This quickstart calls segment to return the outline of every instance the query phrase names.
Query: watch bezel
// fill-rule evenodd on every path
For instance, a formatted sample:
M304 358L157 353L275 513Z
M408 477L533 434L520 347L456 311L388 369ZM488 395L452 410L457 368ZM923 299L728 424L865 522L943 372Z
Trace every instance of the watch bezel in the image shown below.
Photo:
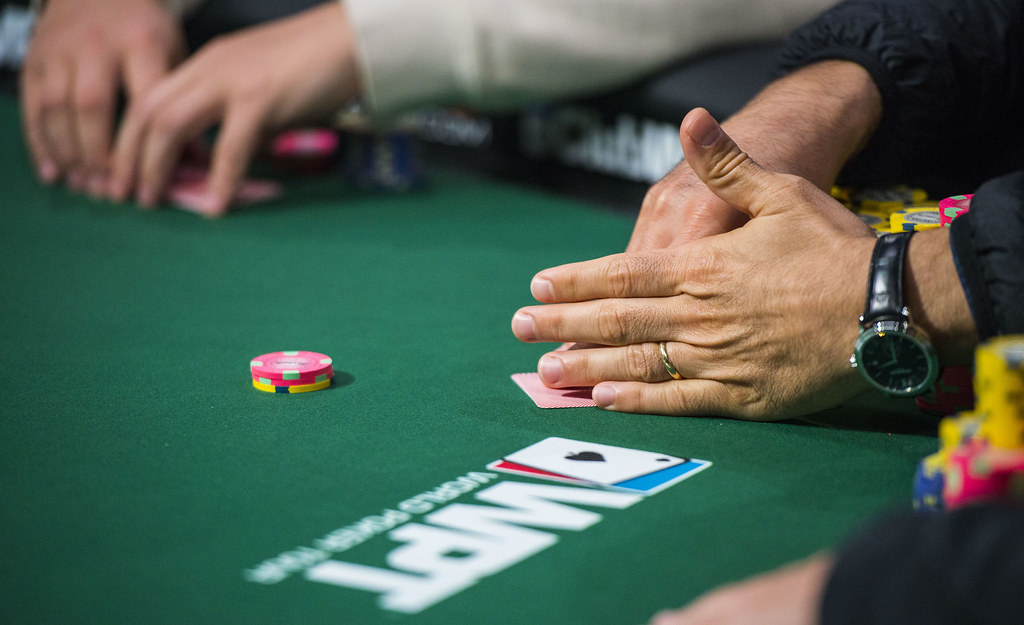
M891 396L906 397L914 397L931 390L938 376L939 370L939 364L937 356L929 340L926 335L911 325L906 318L896 320L882 320L874 321L862 328L855 344L854 355L851 361L865 379L875 388ZM872 377L865 367L862 355L864 346L874 339L883 337L886 333L903 335L913 341L924 356L927 364L927 371L923 380L914 386L898 388L894 388L883 385Z

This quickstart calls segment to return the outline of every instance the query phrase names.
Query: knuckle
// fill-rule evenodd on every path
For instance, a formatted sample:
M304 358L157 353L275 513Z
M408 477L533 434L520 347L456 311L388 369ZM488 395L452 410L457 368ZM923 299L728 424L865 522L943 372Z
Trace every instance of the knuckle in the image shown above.
M111 98L108 94L108 91L101 85L93 83L89 83L81 85L75 95L75 104L77 109L82 113L89 115L103 114L111 107Z
M634 261L626 257L621 257L611 262L607 268L605 279L608 286L613 297L620 298L628 297L633 292L633 288L635 284L635 270L633 266Z
M660 375L659 367L663 368L657 346L651 342L642 344L631 344L626 347L626 372L629 378L649 383L662 381L664 377Z
M599 338L606 344L613 345L621 343L623 338L629 334L630 323L628 317L630 315L612 302L602 302L597 311L595 321Z
M732 148L724 155L719 159L714 159L709 170L708 174L710 178L724 184L728 184L734 180L739 174L739 170L745 163L749 161L749 157L743 152L737 148Z

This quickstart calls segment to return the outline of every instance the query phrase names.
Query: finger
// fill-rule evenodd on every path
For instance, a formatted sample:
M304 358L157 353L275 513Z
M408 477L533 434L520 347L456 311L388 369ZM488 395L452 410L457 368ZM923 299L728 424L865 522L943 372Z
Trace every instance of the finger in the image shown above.
M211 216L223 215L227 210L260 140L263 116L258 109L230 109L223 122L214 150L208 195L207 214Z
M771 200L785 178L765 170L737 146L705 109L697 108L688 113L681 124L680 139L687 161L701 180L721 199L752 217L779 211L780 206Z
M175 83L165 92L163 82L158 88L150 93L146 99L158 102L146 125L138 153L138 174L136 182L136 199L142 207L152 207L160 200L174 169L179 162L184 145L195 138L217 120L219 112L215 98L208 97L206 93L188 88L187 82L179 91Z
M715 380L685 379L652 384L640 382L617 381L600 383L593 388L592 396L597 406L607 410L640 414L655 414L681 416L740 416L734 414L735 408L729 400L728 386Z
M659 297L677 294L686 290L687 267L695 263L699 267L708 265L709 259L701 257L707 251L700 245L685 247L677 247L669 251L657 250L634 254L623 253L583 262L569 264L540 271L531 282L531 292L538 301L546 303L575 302L604 298Z
M71 169L77 161L71 111L71 84L74 76L65 65L56 64L51 66L46 73L42 96L42 135L49 152L53 157L59 176L68 177Z
M658 343L648 342L617 347L596 347L584 349L556 351L542 356L538 363L538 374L545 385L556 388L591 386L604 381L638 381L650 383L664 382L672 379L662 360Z
M527 342L582 342L611 346L662 340L674 340L677 328L688 326L688 313L685 297L675 298L648 298L608 299L567 304L528 307L518 310L512 319L512 331L518 339Z
M127 96L127 106L116 134L110 167L111 172L107 190L114 201L125 201L135 183L138 170L138 160L147 125L156 108L157 100L146 97L170 71L171 61L154 49L144 47L124 57L124 63L121 69L124 79Z
M109 169L117 77L115 64L101 59L96 59L87 64L80 65L75 87L74 127L77 133L77 144L86 185L90 193L97 195L104 193Z
M45 137L42 93L44 80L42 69L34 64L26 67L22 73L20 91L21 95L23 132L33 160L38 178L43 182L49 184L55 182L59 175L59 170L54 156L51 152Z

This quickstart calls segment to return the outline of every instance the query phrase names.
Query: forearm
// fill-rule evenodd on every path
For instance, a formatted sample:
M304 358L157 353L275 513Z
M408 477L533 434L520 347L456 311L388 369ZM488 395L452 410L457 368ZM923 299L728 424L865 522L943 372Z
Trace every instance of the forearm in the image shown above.
M978 341L977 333L967 301L959 282L950 244L948 228L918 232L912 237L908 248L905 272L905 299L913 323L927 334L934 346L943 365L953 364L964 365L972 362L974 348Z
M823 14L788 37L781 55L781 69L789 71L830 59L844 59L861 65L872 77L881 94L884 114L870 143L842 173L843 182L856 185L918 184L932 191L940 187L952 193L968 192L990 176L1006 171L1006 162L1019 166L1024 138L1019 119L1024 100L1024 90L1013 87L1024 81L1024 56L1021 52L1024 35L1024 4L1018 0L987 0L969 3L958 0L849 0Z
M722 125L739 145L765 166L776 171L799 175L808 179L821 188L828 189L846 162L861 150L871 137L881 118L882 106L880 93L867 71L859 65L847 61L829 60L810 65L772 83L739 112Z
M351 16L358 42L361 73L365 80L365 98L373 114L385 117L427 105L467 105L485 109L506 109L532 101L589 95L628 84L683 58L718 47L748 42L776 40L832 4L835 0L779 0L768 3L751 3L746 0L645 0L522 0L512 3L496 0L439 0L429 3L411 3L398 0L341 0Z

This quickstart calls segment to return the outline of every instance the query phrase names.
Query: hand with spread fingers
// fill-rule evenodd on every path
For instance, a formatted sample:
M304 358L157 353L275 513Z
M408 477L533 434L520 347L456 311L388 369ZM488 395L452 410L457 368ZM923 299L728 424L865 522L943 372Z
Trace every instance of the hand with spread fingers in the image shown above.
M25 136L39 179L48 184L63 181L76 191L87 191L96 197L105 194L110 174L110 162L119 92L124 92L129 103L138 99L170 71L185 54L184 36L176 20L158 0L52 0L45 5L28 48L22 73L20 95Z
M695 109L682 121L682 148L695 173L717 196L749 217L748 223L732 231L660 250L621 254L544 270L536 275L530 287L535 298L549 305L521 308L512 319L513 332L520 340L588 343L602 346L552 352L542 357L537 368L545 384L556 387L596 385L592 397L601 408L627 412L679 415L720 415L756 420L788 418L840 403L866 388L848 362L858 331L869 264L876 237L856 216L806 179L765 170L740 149L704 109Z
M152 89L144 99L133 101L127 110L118 135L113 160L113 174L109 192L116 201L126 200L133 191L139 204L149 207L159 202L184 147L214 125L220 125L213 150L209 192L203 212L213 217L225 213L261 140L270 131L298 123L323 120L344 106L358 91L353 42L345 12L339 3L328 2L286 18L213 39Z

